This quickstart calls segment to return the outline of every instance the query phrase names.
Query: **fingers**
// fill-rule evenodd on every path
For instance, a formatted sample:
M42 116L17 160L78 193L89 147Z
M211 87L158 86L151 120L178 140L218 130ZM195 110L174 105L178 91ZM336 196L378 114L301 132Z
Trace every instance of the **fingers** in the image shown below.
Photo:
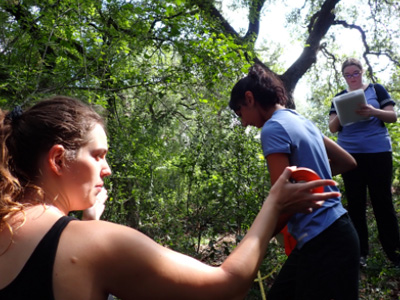
M92 207L88 208L83 211L83 220L99 220L101 216L105 209L105 202L108 198L108 194L107 190L103 187L101 191L98 193L96 197L96 201Z
M289 180L296 167L287 167L273 186L270 191L270 201L274 201L281 213L297 213L295 212L309 213L316 209L320 208L324 203L324 201L333 198L339 197L340 193L336 191L320 192L316 190L316 188L326 186L334 186L338 184L335 181L330 179L319 179L306 182L291 183Z
M282 181L284 182L290 179L290 178L292 174L297 168L296 166L288 166L290 167L286 167L284 171L279 178L278 181ZM330 179L321 179L317 180L309 181L313 183L312 185L312 189L313 188L320 186L332 185L336 185L336 182Z
M304 183L302 183L305 190L306 189L314 189L321 186L336 186L337 184L334 180L328 179L320 179L312 181L311 181Z
M332 198L340 197L341 195L341 193L339 192L326 192L322 193L313 193L311 197L314 198L313 201L324 200L326 200Z
M289 166L288 168L287 166L281 175L278 179L278 181L283 182L284 182L288 181L291 176L292 172L298 167L295 166Z
M373 116L373 111L374 113L375 109L372 105L368 104L367 105L363 105L358 109L356 111L359 115L369 117Z
M101 191L97 196L96 198L97 200L97 202L101 203L99 204L104 204L108 197L108 193L107 190L103 187Z
M309 192L309 194L304 196L306 198L301 202L303 207L297 207L298 212L307 213L305 214L310 213L319 208L322 207L326 199L327 200L332 198L339 197L341 194L338 192L331 192L317 193L313 193Z

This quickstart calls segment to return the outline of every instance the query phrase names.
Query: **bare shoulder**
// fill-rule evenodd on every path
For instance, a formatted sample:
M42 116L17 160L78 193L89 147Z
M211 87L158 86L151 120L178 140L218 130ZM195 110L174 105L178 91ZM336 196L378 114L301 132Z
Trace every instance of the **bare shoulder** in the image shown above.
M213 285L222 279L216 275L220 273L218 269L205 265L194 259L161 246L145 235L129 227L102 221L77 221L70 223L61 237L55 265L53 278L56 299L105 299L106 295L110 293L122 299L140 299L148 297L150 290L154 298L161 298L169 294L171 299L188 299L193 290L205 293L204 286ZM154 286L158 287L154 291Z
M135 276L147 269L152 270L151 253L161 252L161 247L149 238L136 230L125 226L103 221L71 221L65 229L60 239L55 263L53 276L56 299L90 299L94 295L98 295L92 299L100 299L114 290L121 290L124 282L119 278L131 278L129 285L125 282L125 287L130 286L132 290L132 283L139 280ZM65 282L69 283L66 287Z
M148 245L154 243L151 239L138 231L127 226L117 224L105 221L100 221L94 220L92 221L72 221L66 229L60 241L60 250L64 250L63 245L70 255L72 251L90 253L87 258L93 260L98 259L102 260L104 255L112 255L116 252L119 252L121 256L125 253L120 252L125 249L128 250L142 243L145 239Z

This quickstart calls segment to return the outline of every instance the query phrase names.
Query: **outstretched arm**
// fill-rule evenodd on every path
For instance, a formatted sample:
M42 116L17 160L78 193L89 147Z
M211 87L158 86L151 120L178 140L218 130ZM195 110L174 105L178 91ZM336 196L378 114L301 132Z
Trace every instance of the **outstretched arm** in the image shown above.
M94 286L123 299L211 299L243 299L252 283L274 231L278 217L282 213L307 212L311 208L317 208L323 204L319 201L338 196L338 192L332 192L317 194L310 193L312 189L318 186L336 184L331 180L321 180L297 184L293 184L288 181L292 171L288 167L272 188L259 213L248 232L242 241L220 267L211 267L196 260L163 247L136 231L125 227L105 222L92 222L87 226L101 227L94 230L102 236L94 236L99 243L104 245L91 254L90 258L97 257L93 263L96 267L95 276L99 280Z

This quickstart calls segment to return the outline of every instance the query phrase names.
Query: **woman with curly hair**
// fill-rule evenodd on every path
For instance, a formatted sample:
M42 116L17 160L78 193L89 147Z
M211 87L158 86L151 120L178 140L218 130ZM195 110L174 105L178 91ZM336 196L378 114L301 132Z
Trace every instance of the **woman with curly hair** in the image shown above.
M246 236L220 267L209 266L192 258L163 247L134 229L100 220L81 221L68 216L69 212L88 209L96 203L104 192L104 178L112 174L106 159L108 144L103 120L93 109L79 101L68 97L57 96L38 103L25 111L17 108L11 112L0 111L0 141L1 145L0 176L0 299L81 300L106 299L111 294L123 299L242 299L251 285L265 252L280 213L296 211L308 212L321 206L323 201L339 195L336 191L314 194L310 191L318 186L336 184L331 180L322 180L301 184L292 184L288 180L292 172L292 168L287 168L270 193Z

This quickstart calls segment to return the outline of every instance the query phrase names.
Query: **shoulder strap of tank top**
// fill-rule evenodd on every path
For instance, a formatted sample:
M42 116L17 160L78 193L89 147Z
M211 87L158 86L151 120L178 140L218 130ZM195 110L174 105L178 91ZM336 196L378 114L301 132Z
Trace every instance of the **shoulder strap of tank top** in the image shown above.
M71 220L76 220L74 217L64 216L59 219L55 223L41 240L19 274L12 283L2 290L0 290L0 298L5 300L8 299L16 300L21 299L54 300L53 287L52 283L53 269L54 262L60 237L65 228Z

